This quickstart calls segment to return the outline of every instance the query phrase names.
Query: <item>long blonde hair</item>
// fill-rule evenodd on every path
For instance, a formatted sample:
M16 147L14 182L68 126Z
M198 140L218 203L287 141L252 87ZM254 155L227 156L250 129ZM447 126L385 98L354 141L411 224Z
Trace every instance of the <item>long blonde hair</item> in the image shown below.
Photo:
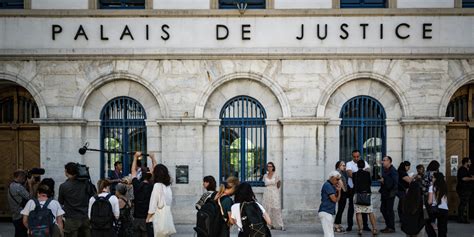
M240 182L238 178L233 176L231 176L226 179L226 185L222 184L220 185L219 190L216 196L215 197L215 201L223 196L226 190L226 189L230 189L234 191L235 191L236 187L240 184Z

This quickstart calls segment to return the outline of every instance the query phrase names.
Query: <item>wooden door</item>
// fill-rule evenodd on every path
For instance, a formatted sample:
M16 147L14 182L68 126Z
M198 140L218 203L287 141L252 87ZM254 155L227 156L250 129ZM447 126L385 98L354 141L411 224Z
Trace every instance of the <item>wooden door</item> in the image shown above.
M38 110L31 95L23 88L16 86L0 87L0 152L0 158L1 162L0 169L0 217L9 217L10 213L7 200L8 190L8 186L12 179L12 173L17 169L29 169L35 167L40 167L39 126L33 124L31 119L39 116Z
M469 156L469 126L464 123L455 124L457 123L452 123L447 126L446 131L446 179L448 187L448 197L449 215L457 215L457 207L459 202L458 197L456 191L456 186L457 182L456 177L452 172L451 159L452 156L458 156L458 163L460 164L462 158ZM457 170L459 165L454 169Z

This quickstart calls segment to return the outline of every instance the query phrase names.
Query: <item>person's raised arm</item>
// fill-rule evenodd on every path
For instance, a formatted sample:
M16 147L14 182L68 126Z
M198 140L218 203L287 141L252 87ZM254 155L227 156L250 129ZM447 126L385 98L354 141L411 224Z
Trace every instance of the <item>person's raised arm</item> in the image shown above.
M152 162L152 169L151 170L155 169L154 168L157 164L156 157L155 159L155 154L154 153L150 153L149 155Z
M131 174L132 178L138 177L137 176L137 162L138 158L143 154L140 152L135 152L134 154L131 170Z

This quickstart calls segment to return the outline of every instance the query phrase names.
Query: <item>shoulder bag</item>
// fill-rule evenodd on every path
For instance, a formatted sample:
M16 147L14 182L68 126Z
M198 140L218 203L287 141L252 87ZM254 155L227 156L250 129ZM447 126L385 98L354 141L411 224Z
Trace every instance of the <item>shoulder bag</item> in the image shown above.
M360 192L356 193L356 200L355 204L365 206L370 206L371 204L371 193L367 192ZM358 182L359 178L359 175L357 175L357 183L360 183Z
M176 231L170 206L166 204L164 194L164 185L160 183L159 201L156 212L155 213L153 217L153 224L154 236L161 237L169 236L176 233Z

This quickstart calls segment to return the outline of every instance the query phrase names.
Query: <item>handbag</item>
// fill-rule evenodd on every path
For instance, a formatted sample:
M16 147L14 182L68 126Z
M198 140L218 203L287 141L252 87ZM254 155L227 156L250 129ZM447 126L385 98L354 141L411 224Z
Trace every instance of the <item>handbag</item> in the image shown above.
M365 206L370 206L371 204L371 193L365 192L359 192L361 193L356 193L356 200L355 204ZM357 182L359 179L359 175L357 175Z
M159 192L159 203L156 211L153 217L153 224L154 236L157 237L164 237L169 236L176 233L176 231L171 210L171 207L167 205L165 201L163 196L164 192L163 186L161 183L161 192Z
M365 206L370 206L371 204L371 193L364 192L362 193L356 193L356 200L355 204Z

